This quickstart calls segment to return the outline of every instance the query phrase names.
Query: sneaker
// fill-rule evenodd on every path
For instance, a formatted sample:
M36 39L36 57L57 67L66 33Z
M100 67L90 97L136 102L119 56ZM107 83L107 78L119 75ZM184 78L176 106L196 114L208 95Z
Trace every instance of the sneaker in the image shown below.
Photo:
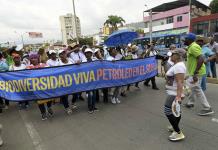
M88 110L89 115L90 114L94 113L94 111L92 110Z
M116 99L116 103L119 104L122 102L117 98Z
M77 107L77 105L76 104L72 104L72 109L76 109Z
M111 100L112 105L113 104L116 104L116 98L114 96Z
M190 108L194 107L194 104L188 104L188 103L184 105L185 107Z
M174 132L174 130L172 126L170 124L167 128L168 131L170 132Z
M178 133L174 131L169 137L169 140L172 141L179 141L185 139L185 137L183 133L181 131L179 135Z
M42 121L48 120L47 119L47 118L46 114L42 114Z
M94 108L94 111L97 112L100 110L98 108Z
M207 110L201 110L198 114L198 115L203 116L205 116L210 115L214 113L214 112L211 108Z
M72 114L72 110L69 108L67 108L66 111L67 114L70 115Z
M48 114L52 117L53 117L53 113L54 114L52 109L50 108L48 108Z

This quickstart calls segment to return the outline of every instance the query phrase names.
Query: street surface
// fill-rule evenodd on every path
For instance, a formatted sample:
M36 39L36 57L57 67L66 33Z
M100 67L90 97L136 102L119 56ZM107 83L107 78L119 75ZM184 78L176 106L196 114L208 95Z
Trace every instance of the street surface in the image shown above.
M163 113L163 106L165 99L164 82L163 78L156 81L161 91L155 91L150 88L145 87L141 83L141 90L132 87L127 98L121 98L122 103L118 105L104 104L101 102L96 106L101 110L93 114L88 114L87 109L87 104L81 101L78 103L79 107L71 116L67 116L62 105L57 104L52 108L55 112L55 117L46 121L41 121L41 117L38 109L35 103L31 103L31 107L27 111L23 110L19 111L17 105L13 104L9 109L0 115L0 123L4 125L3 138L5 143L1 150L218 150L218 85L208 84L208 89L206 94L215 112L215 114L211 116L203 117L198 116L197 114L201 107L198 101L195 106L195 108L189 109L182 107L183 113L181 123L182 130L186 137L184 141L173 143L168 140L169 133L166 128L169 123L168 122Z

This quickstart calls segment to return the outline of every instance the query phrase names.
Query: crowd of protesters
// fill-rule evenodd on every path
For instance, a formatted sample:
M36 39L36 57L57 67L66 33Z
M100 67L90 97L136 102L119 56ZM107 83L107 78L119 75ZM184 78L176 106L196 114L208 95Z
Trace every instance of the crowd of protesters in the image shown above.
M166 57L163 58L163 62L162 64L164 68L167 82L166 89L168 97L164 106L164 111L171 125L169 129L173 133L168 137L172 141L176 141L184 139L185 137L179 127L179 123L182 115L175 117L172 108L172 104L176 101L180 104L185 95L184 93L185 79L187 79L187 84L192 92L189 96L189 100L185 106L189 108L194 107L194 102L196 95L202 104L203 108L199 114L200 115L208 115L214 113L204 93L206 89L206 77L213 76L211 77L216 77L216 63L218 52L218 44L212 39L207 39L203 37L198 37L190 32L185 39L185 45L188 45L187 49L179 49L174 45L170 45L170 50ZM137 45L129 44L125 47L112 47L108 48L104 47L91 47L87 45L81 45L74 43L65 48L56 49L52 48L46 48L48 49L41 48L37 51L25 52L22 46L19 46L12 48L0 53L0 72L13 71L28 69L33 69L40 68L61 66L74 64L79 65L85 62L90 62L98 60L102 60L113 61L137 59L153 56L157 56L158 52L155 48L155 43L148 44L143 48L140 49ZM104 103L120 104L121 103L120 96L126 97L128 92L133 85L127 85L122 87L106 88L99 90L94 90L81 93L72 93L72 98L69 102L69 96L63 96L59 98L60 102L63 106L65 111L69 115L73 113L73 110L77 108L76 104L78 100L84 101L86 95L87 101L87 109L90 114L99 111L95 103L100 101L100 95L102 95ZM38 100L37 103L43 121L54 115L54 112L52 108L53 102L58 99L48 99L46 100ZM148 87L150 86L149 82L151 81L153 91L154 90L159 90L156 83L155 77L153 77L144 81L144 85ZM4 109L9 109L9 101L0 98L0 113ZM27 109L31 103L27 101L18 102L19 109ZM134 86L139 89L139 83L135 83ZM186 73L188 73L188 77L186 77Z

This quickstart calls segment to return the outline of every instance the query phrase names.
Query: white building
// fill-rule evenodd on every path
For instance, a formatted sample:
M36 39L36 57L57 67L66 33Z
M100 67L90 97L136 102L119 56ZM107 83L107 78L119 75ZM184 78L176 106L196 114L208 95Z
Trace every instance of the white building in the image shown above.
M76 19L76 31L75 33L75 25L74 21L75 23L74 18L75 16L71 14L68 14L64 16L60 16L60 22L61 26L62 38L63 44L67 45L65 44L67 44L67 40L76 38L76 34L77 31L77 34L80 38L81 36L81 29L80 20L77 16Z

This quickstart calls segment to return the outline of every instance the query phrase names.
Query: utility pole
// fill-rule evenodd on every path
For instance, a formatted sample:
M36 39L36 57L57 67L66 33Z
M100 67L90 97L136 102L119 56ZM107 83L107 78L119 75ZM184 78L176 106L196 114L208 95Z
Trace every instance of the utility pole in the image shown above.
M77 30L77 18L76 13L74 0L72 0L73 5L73 9L74 21L74 27L76 28L74 28L76 35L75 33L76 37L77 44L79 44L79 40Z
M192 23L191 25L192 15L192 0L189 0L189 5L190 9L189 14L189 20L190 18L189 23L189 33L191 28Z
M150 25L149 29L150 39L150 44L152 44L152 9L151 9L149 14L150 16Z

